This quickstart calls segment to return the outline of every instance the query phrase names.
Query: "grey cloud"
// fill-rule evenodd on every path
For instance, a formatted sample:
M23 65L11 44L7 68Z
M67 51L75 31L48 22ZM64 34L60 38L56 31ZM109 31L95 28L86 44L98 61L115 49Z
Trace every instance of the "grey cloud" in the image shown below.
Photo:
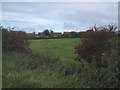
M65 21L63 28L64 29L75 29L76 27L77 26L71 23L66 23Z
M59 2L55 3L43 2L34 2L30 3L26 2L13 3L7 2L9 3L3 3L3 14L6 13L12 13L16 15L10 16L11 15L6 15L6 17L9 17L14 20L15 17L21 18L28 17L27 19L31 19L31 17L41 18L45 18L51 20L58 21L56 22L61 22L63 23L63 27L67 29L72 29L76 27L76 24L74 23L78 23L81 24L82 23L81 27L86 27L87 24L91 24L89 25L96 24L107 24L116 22L117 24L117 15L118 17L117 8L118 8L117 5L118 5L117 2L105 3L106 2L101 3L93 2L95 3L87 2L88 3L80 2L66 2L61 3ZM28 23L24 21L22 21L25 23ZM5 16L2 17L5 18ZM16 21L17 23L17 20Z
M84 23L100 23L98 24L102 23L107 24L103 22L106 20L109 21L106 23L113 22L117 22L117 3L105 3L107 4L103 3L88 3L90 4L85 4L82 6L81 7L83 8L78 7L80 8L76 8L76 12L74 8L74 11L70 11L69 13L69 11L64 14L65 18L72 21L72 20L75 21L76 21Z

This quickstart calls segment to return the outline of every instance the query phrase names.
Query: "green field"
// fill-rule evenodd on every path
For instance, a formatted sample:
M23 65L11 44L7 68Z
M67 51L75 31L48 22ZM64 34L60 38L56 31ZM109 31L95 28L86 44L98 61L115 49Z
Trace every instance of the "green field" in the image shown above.
M35 40L31 40L30 42L30 46L33 52L33 53L37 54L36 53L39 55L44 54L47 56L43 56L44 64L42 63L39 65L43 67L39 67L36 69L32 69L28 67L31 62L35 62L33 61L37 59L33 57L35 56L25 55L21 53L9 52L3 53L3 87L5 88L9 88L14 87L12 88L21 87L46 87L75 87L75 84L77 87L77 81L74 80L78 78L74 75L64 76L65 70L73 69L74 72L74 66L73 68L69 66L73 64L73 66L75 65L71 60L74 60L75 57L74 50L75 45L79 42L79 40L78 38L74 39L75 38L71 38L69 39L49 39ZM38 56L37 60L40 61L38 60L42 61ZM50 61L50 57L53 57L54 61L51 59ZM64 60L62 62L58 61L60 60ZM49 64L50 62L51 64L51 65ZM51 66L52 64L52 68ZM56 57L58 58L55 58ZM64 61L65 60L67 61ZM70 60L70 63L69 61Z
M57 56L63 60L72 60L76 57L74 48L75 48L76 45L80 42L80 38L71 38L67 39L68 38L64 39L49 39L35 40L30 41L31 45L29 46L31 47L33 52L38 53L45 53L45 54Z
M80 42L80 38L70 38L68 39L51 39L31 40L30 42L30 46L32 50L32 53L28 54L21 53L15 52L4 52L2 58L2 84L3 88L96 88L113 87L111 88L117 87L119 82L117 78L118 74L117 63L113 64L111 67L107 68L97 68L95 64L91 64L81 59L80 63L74 60L76 56L74 52L74 47Z

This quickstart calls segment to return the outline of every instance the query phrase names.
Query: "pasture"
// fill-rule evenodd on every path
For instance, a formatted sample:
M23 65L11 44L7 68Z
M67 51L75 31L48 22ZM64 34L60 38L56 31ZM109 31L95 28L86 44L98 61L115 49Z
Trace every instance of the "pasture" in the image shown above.
M3 71L2 75L3 79L3 88L9 88L24 87L33 88L38 87L38 88L42 87L46 88L51 87L74 87L73 83L77 85L75 82L78 82L73 79L77 78L76 76L72 75L68 76L64 76L64 73L65 69L69 69L70 65L74 64L73 66L75 65L72 60L73 60L75 56L74 51L74 47L79 41L79 39L77 38L72 38L68 39L49 39L35 40L31 40L30 42L30 46L34 54L34 55L26 55L22 53L8 52L3 53ZM35 62L35 60L38 61L37 64L39 64L39 66L35 69L31 69L31 65L30 67L28 66L32 64L31 63L31 62ZM36 54L40 55L43 54L47 56L39 56L42 57L42 60L38 57L37 59L37 56L34 56ZM38 63L39 61L43 61L45 62L43 63ZM74 72L74 68L75 67L71 68ZM53 57L51 60L50 57ZM61 61L61 62L59 61L60 59ZM51 65L49 64L50 62L51 64ZM40 66L42 66L43 67L39 67ZM69 61L70 59L70 63ZM51 66L52 64L52 68ZM58 58L55 58L56 57ZM55 60L52 60L53 59ZM56 62L58 63L55 63Z
M95 64L93 63L89 63L84 60L80 59L82 60L79 62L75 61L75 57L74 48L79 42L80 44L80 39L78 38L72 38L66 39L68 38L64 39L51 39L31 40L30 42L30 46L29 46L32 50L32 54L26 54L18 52L4 52L2 58L2 87L5 88L99 88L110 87L108 88L118 87L119 82L117 78L118 74L118 71L116 67L117 63L114 64L108 68L97 68Z
M31 42L30 47L34 53L43 53L48 55L52 55L53 57L53 55L58 57L63 60L72 60L76 57L74 47L80 42L80 38L66 38L64 39L46 39L36 40L32 40L31 39L30 44Z

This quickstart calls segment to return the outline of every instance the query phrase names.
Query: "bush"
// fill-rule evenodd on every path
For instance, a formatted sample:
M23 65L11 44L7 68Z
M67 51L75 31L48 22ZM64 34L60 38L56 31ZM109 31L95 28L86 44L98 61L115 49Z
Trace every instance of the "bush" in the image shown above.
M29 45L26 33L22 31L15 31L9 30L6 28L1 28L2 32L2 50L5 51L20 51L27 52L31 50L28 48L28 46Z
M111 60L109 58L109 62L113 62L112 63L116 61L116 60L113 59L116 58L118 54L117 51L117 34L115 33L116 27L115 25L107 25L109 26L101 27L97 27L95 26L96 27L92 28L90 32L86 32L85 36L84 34L84 38L81 45L80 43L75 49L75 51L78 57L83 59L90 63L94 63L99 67L108 67L108 61L105 65L105 62L102 63L102 59L107 53L108 57L113 54L114 55L110 57L112 57Z
M88 62L84 60L80 59L80 62L78 63L79 67L78 71L79 69L79 71L77 75L78 77L79 82L78 82L76 86L78 87L89 88L118 88L119 82L118 76L119 72L117 67L117 63L112 64L109 68L100 67L102 68L97 67L95 64L93 64Z

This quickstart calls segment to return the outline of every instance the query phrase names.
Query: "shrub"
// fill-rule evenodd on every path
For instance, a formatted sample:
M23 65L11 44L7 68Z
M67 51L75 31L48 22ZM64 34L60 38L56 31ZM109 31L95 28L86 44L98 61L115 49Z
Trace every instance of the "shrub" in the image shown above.
M27 52L31 50L28 48L28 46L29 45L27 37L25 32L21 31L15 31L9 30L6 28L1 28L2 32L2 50L5 51L20 51Z
M94 26L96 27L92 28L90 32L86 32L85 36L84 34L84 40L83 38L82 44L80 44L76 47L75 48L75 52L79 58L81 58L85 60L90 63L94 63L99 67L103 66L104 67L108 67L108 65L104 63L102 63L102 58L107 52L107 54L109 53L113 53L113 52L115 53L113 57L116 57L118 55L117 50L117 34L115 33L116 27L115 25L107 25L109 26L99 27ZM113 62L115 61L114 58L111 60L109 60L109 62Z
M100 67L102 68L97 67L95 64L93 64L81 59L79 63L78 62L79 67L78 69L79 71L77 75L78 77L79 82L78 82L76 86L78 87L89 88L118 88L119 82L118 76L119 72L117 67L117 63L112 64L109 68Z

